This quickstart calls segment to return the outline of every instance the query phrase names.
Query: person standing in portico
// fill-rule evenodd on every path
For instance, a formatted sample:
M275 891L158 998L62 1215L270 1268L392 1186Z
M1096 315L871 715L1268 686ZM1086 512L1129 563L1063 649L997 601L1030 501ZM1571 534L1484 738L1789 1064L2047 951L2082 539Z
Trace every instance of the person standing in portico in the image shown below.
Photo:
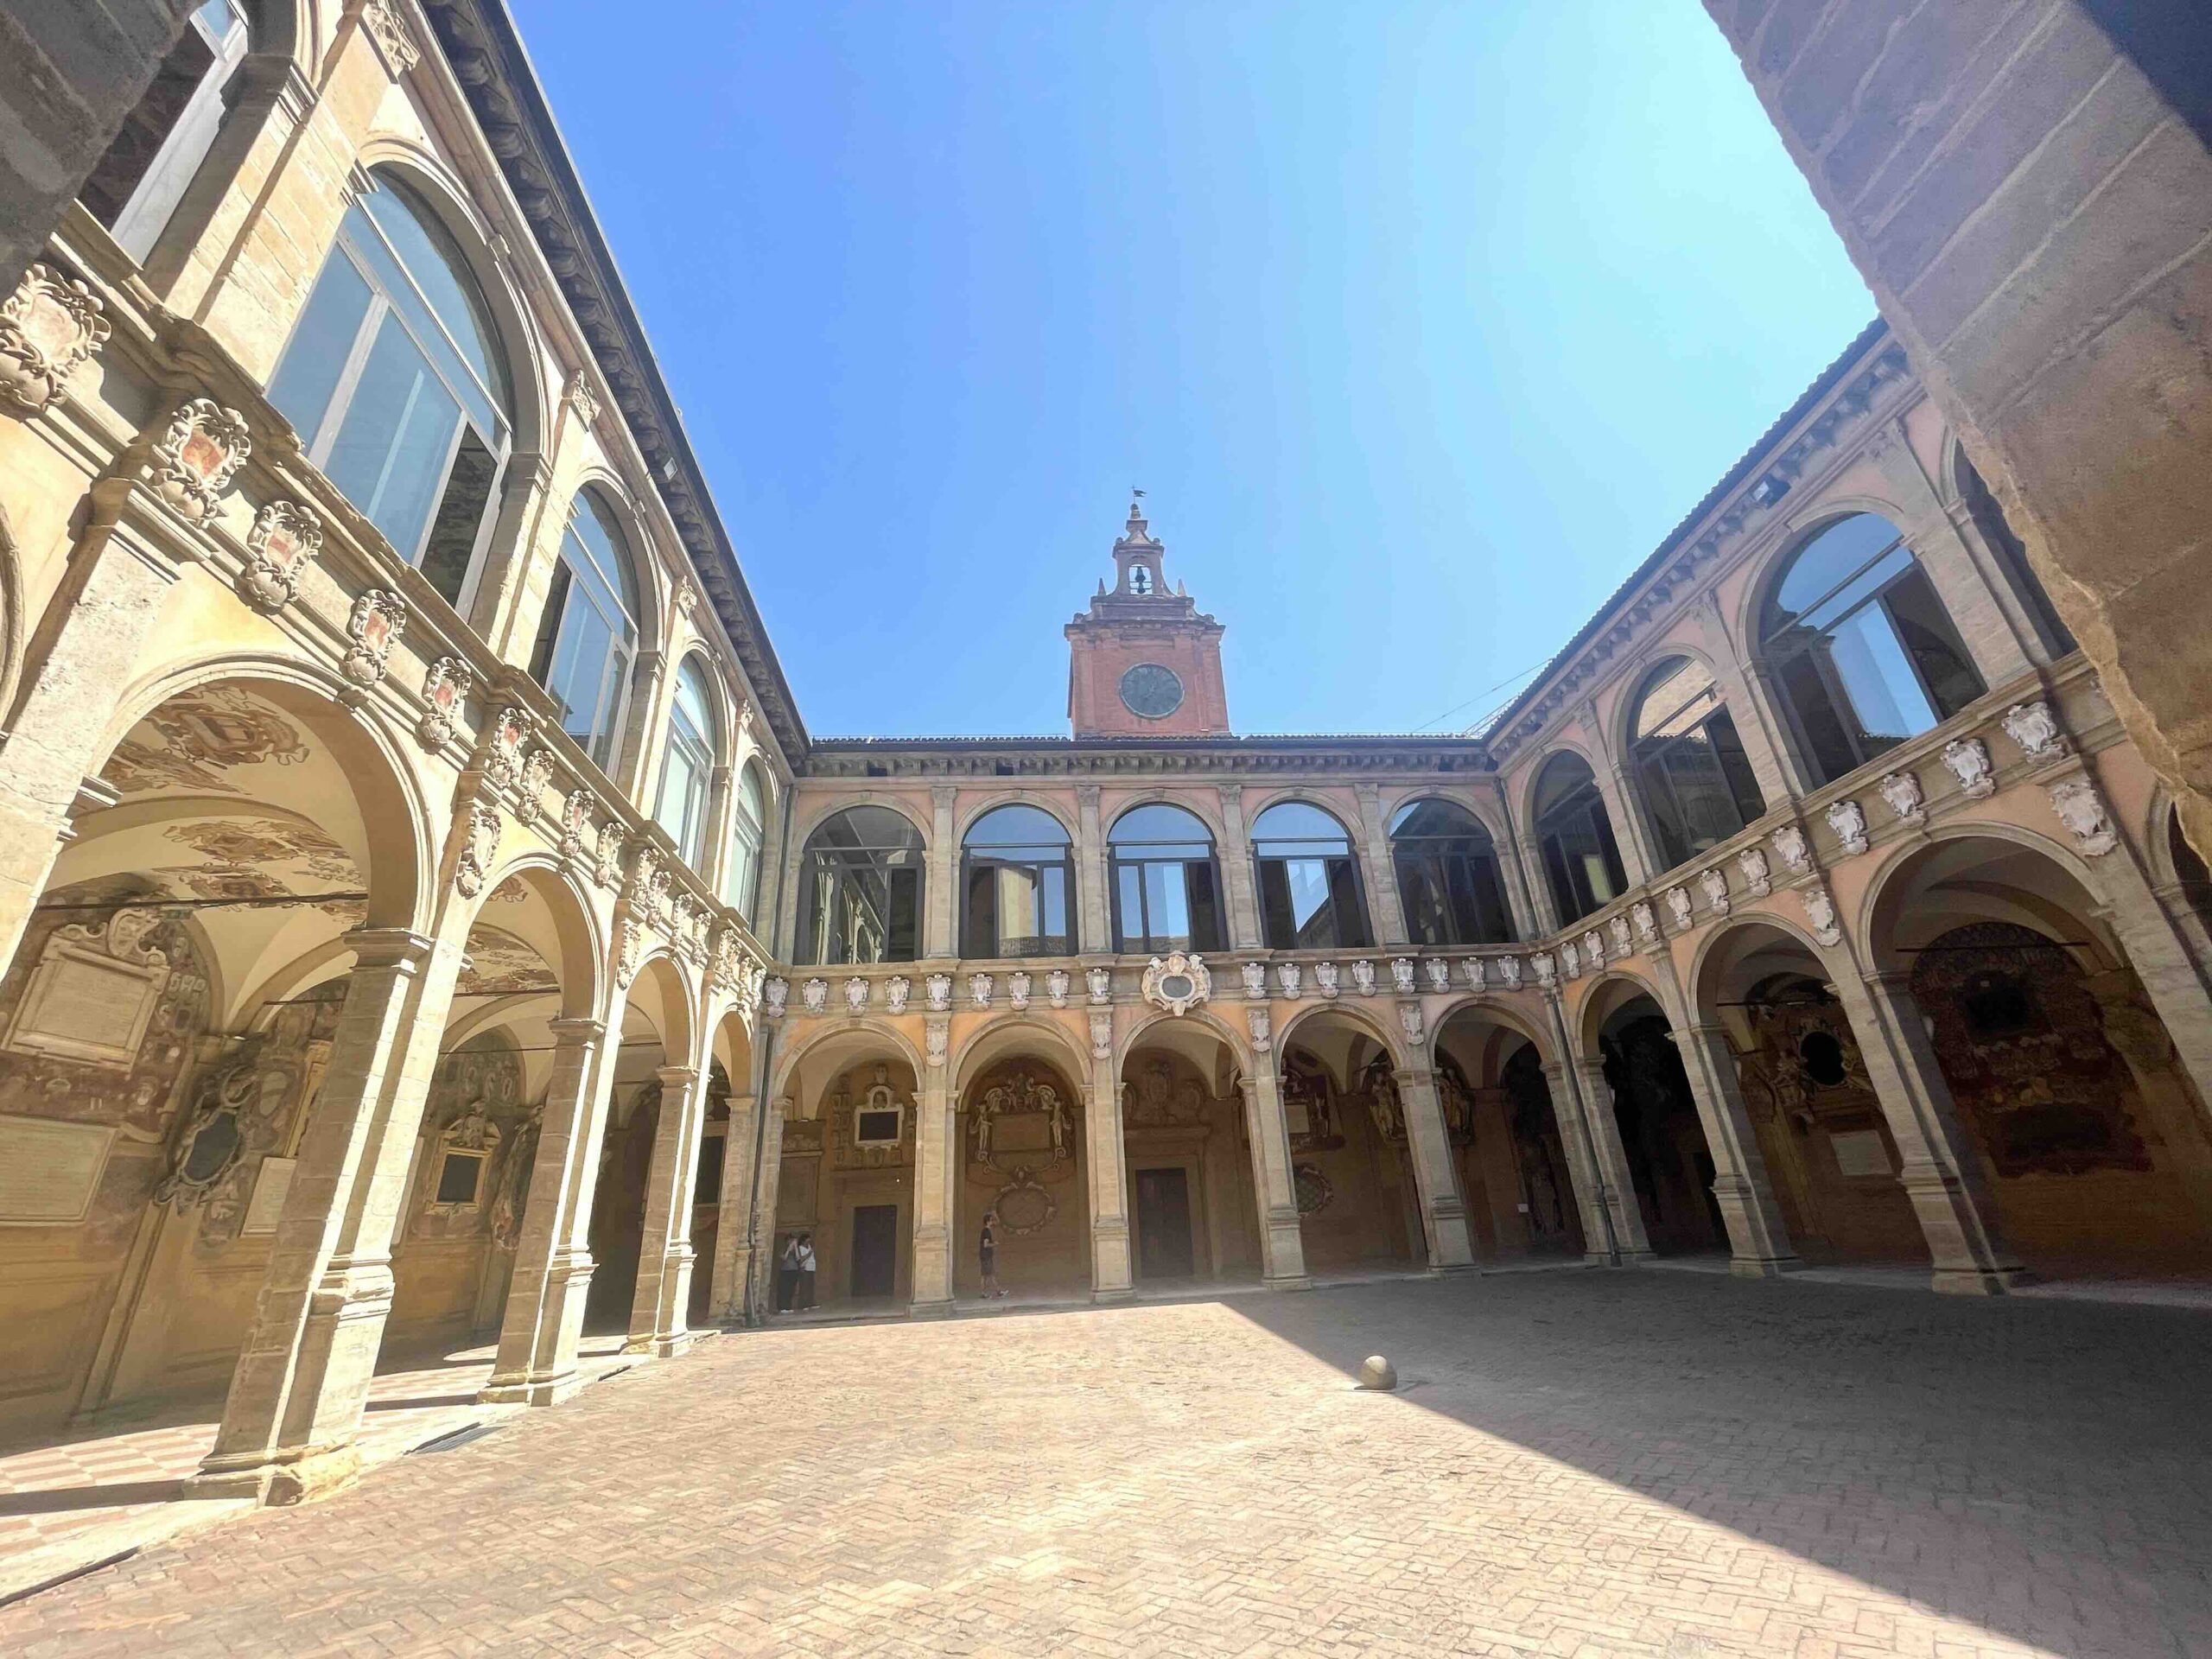
M998 1284L995 1268L997 1245L994 1211L987 1211L983 1218L979 1240L979 1257L982 1294L986 1300L1004 1297L1005 1292Z

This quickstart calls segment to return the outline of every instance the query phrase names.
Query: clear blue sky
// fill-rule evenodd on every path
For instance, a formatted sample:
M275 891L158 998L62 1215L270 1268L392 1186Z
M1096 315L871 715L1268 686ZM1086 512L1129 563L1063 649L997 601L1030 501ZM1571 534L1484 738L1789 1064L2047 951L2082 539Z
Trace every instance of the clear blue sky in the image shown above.
M516 0L525 38L657 348L810 728L816 735L1065 732L1065 623L1106 572L1132 484L1143 486L1169 574L1223 622L1231 719L1242 732L1456 729L1501 699L1486 689L1544 660L1874 313L1872 302L1696 0L658 0L610 29L607 0Z

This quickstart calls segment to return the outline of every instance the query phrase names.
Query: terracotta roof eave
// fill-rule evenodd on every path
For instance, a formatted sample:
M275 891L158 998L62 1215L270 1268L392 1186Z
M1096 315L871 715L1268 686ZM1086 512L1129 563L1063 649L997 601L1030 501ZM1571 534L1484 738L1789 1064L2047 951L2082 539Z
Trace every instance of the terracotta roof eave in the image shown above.
M1111 736L1071 737L1033 734L929 736L817 737L811 741L811 749L826 753L850 753L869 749L944 750L996 747L1067 751L1094 749L1323 747L1444 747L1481 753L1485 747L1482 740L1457 733L1440 734L1289 734L1160 736Z

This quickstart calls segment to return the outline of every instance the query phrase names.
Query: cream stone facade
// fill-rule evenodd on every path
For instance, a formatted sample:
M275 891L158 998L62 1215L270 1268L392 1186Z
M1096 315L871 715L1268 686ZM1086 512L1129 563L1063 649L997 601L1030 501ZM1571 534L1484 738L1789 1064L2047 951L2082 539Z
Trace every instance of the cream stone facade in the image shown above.
M0 313L0 918L10 962L0 992L0 1435L36 1439L201 1391L226 1400L204 1489L292 1502L344 1482L379 1357L496 1338L491 1399L550 1405L574 1390L587 1327L673 1356L697 1324L758 1325L792 1299L944 1315L995 1285L1023 1296L1129 1297L1141 1283L1307 1287L1316 1276L1551 1255L1611 1266L1704 1250L1759 1276L1816 1260L1915 1263L1942 1289L1998 1294L2031 1274L2172 1274L2212 1261L2212 881L1897 340L1878 325L1853 342L1497 721L1451 737L1230 735L1216 621L1168 584L1169 549L1132 505L1109 591L1071 630L1073 737L816 739L801 722L663 384L502 10L467 0L239 5L203 73L245 76L198 151L149 144L68 212ZM806 1244L812 1286L779 1270Z

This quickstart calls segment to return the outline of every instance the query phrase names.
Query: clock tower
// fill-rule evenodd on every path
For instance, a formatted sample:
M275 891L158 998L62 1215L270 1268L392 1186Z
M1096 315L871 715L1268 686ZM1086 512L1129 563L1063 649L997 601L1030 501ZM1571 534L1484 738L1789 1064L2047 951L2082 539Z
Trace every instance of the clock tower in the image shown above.
M1064 630L1071 645L1069 715L1076 737L1226 735L1230 731L1220 657L1223 626L1201 612L1181 589L1168 591L1162 569L1163 544L1150 535L1140 500L1133 499L1124 532L1112 545L1117 575L1111 592L1102 582L1087 611L1074 617Z

